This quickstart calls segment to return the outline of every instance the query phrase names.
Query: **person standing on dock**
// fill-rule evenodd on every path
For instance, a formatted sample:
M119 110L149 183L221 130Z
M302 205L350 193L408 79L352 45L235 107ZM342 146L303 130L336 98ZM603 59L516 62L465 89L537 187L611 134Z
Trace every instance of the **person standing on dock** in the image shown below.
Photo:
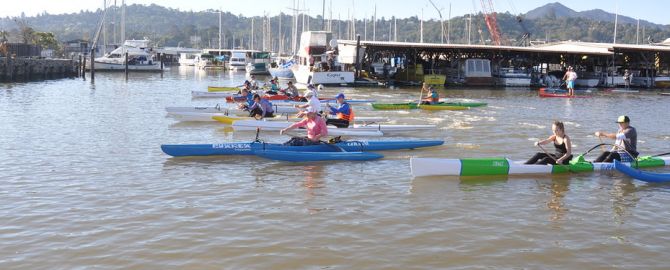
M563 78L563 79L566 83L566 86L568 91L568 95L570 96L574 96L574 89L575 81L578 77L572 66L569 66Z
M627 68L624 72L623 78L624 80L624 84L626 89L629 89L631 84L632 75L628 69Z
M630 120L628 116L622 115L617 120L620 129L615 133L595 132L595 136L599 137L604 137L615 140L615 146L613 146L612 150L603 152L594 162L612 162L616 160L623 162L633 162L634 160L639 154L636 150L637 142L637 133L635 128L630 125Z
M344 93L339 93L336 97L337 102L339 106L335 108L329 105L327 105L330 110L329 114L338 117L336 118L327 119L326 122L327 125L333 125L339 128L347 128L354 120L354 113L349 103L346 102Z

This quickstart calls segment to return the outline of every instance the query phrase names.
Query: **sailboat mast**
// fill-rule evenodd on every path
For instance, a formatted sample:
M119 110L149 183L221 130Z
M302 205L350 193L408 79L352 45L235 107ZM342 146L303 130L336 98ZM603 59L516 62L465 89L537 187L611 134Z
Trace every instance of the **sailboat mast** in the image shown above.
M618 15L618 4L617 2L615 13L614 31L613 43L616 44L617 34Z

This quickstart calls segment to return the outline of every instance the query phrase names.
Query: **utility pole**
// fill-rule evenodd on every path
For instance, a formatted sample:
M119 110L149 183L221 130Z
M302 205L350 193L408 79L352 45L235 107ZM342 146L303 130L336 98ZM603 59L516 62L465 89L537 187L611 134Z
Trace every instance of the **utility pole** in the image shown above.
M376 41L376 14L377 8L376 10L376 5L375 3L374 8L373 22L373 41Z

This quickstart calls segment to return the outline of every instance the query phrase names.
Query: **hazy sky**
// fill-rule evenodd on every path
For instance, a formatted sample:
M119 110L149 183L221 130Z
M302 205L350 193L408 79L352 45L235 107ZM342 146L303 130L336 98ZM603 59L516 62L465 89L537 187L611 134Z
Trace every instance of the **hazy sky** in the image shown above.
M159 5L186 10L196 11L221 8L234 14L255 15L262 15L265 10L272 15L281 12L290 13L288 8L292 6L293 0L190 0L127 0L126 4L148 4L155 3ZM431 6L428 0L333 0L333 18L337 18L339 14L342 18L346 18L348 12L355 9L355 17L372 16L376 2L378 17L386 17L395 16L399 17L420 16L423 9L425 19L438 17L436 10ZM620 14L661 24L670 24L670 20L665 13L670 9L670 1L664 0L646 0L628 1L606 0L561 0L562 4L577 11L599 8L612 13L618 9ZM3 5L0 11L0 17L11 16L19 16L23 11L28 17L45 11L51 14L72 13L81 10L94 10L103 6L103 0L25 0L18 4ZM442 9L443 16L447 18L451 2L452 16L457 16L472 12L481 10L480 0L432 0ZM539 6L556 1L534 0L493 0L496 11L501 12L524 13ZM321 14L322 10L322 0L306 0L306 7L313 16ZM326 12L328 12L331 0L326 0ZM117 0L119 6L122 0ZM113 3L115 0L106 0Z

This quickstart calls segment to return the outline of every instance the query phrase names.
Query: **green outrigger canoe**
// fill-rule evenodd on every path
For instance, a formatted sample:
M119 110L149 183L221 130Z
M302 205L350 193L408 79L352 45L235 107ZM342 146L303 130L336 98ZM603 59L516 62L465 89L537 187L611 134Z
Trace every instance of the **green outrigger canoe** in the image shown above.
M421 106L416 103L372 103L373 109L380 110L400 110L419 109ZM488 103L474 102L442 102L430 105L428 106L435 107L439 106L456 107L477 107L486 106Z

